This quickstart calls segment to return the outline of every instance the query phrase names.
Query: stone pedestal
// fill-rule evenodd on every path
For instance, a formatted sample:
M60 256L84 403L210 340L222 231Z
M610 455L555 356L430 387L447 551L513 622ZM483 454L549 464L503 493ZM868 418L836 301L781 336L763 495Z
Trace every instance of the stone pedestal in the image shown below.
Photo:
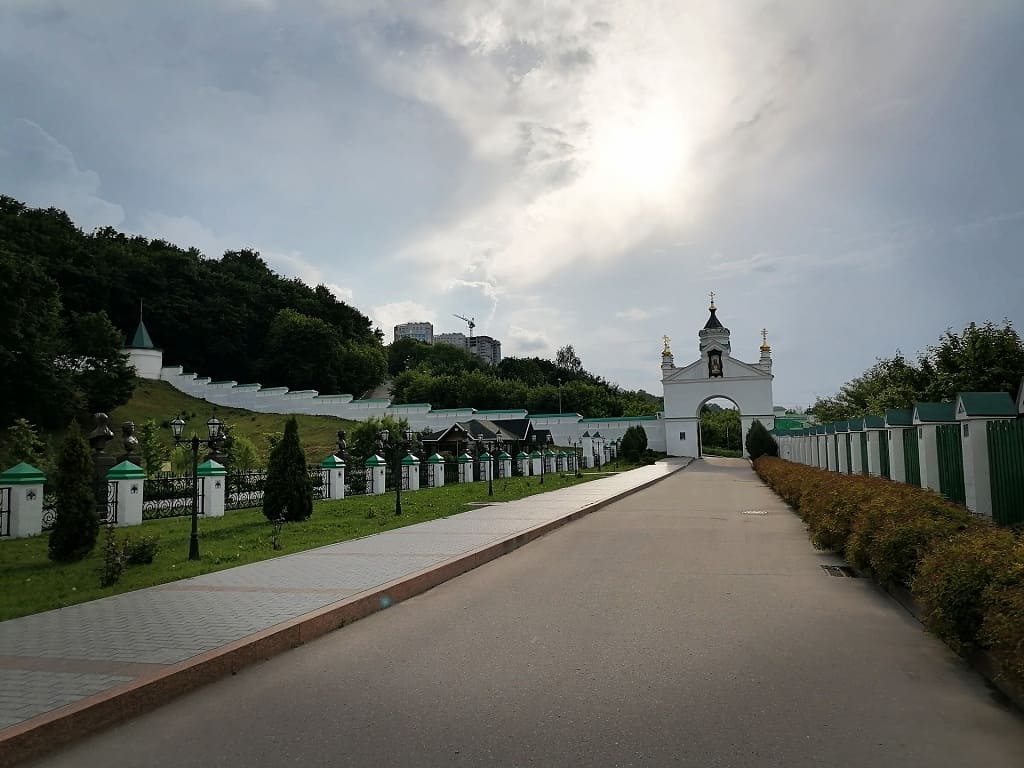
M333 500L338 499L343 499L345 496L345 479L346 465L344 461L336 455L330 455L321 462L321 466L327 477L327 493L325 498Z
M512 458L507 452L501 452L497 458L497 470L496 477L507 478L512 476Z
M907 481L905 461L904 438L904 433L908 427L892 427L888 429L889 445L890 475L892 480L904 483L908 482ZM908 429L916 429L912 427Z
M493 464L491 455L485 451L478 458L481 481L486 482L489 480L493 480L491 473L493 470Z
M516 458L520 474L527 477L530 473L530 456L524 452L520 452Z
M125 460L113 467L106 475L106 481L116 484L116 490L113 495L116 500L117 508L116 524L120 527L142 525L145 473L141 467L129 461Z
M416 456L408 453L401 461L402 486L404 490L414 491L419 489L419 485L420 473L419 469L420 461Z
M373 455L367 459L364 463L366 474L367 494L378 495L383 495L386 491L386 463L384 458L378 455Z
M19 538L38 535L41 531L45 475L32 465L21 463L0 474L0 536Z
M473 482L473 458L468 454L463 454L457 458L459 469L459 483L469 483Z
M538 477L541 473L541 468L542 456L540 451L535 451L530 455L531 474Z
M205 518L223 517L225 513L226 469L223 465L213 460L207 460L198 466L197 473L198 480L202 485L202 511Z
M937 437L937 425L918 425L919 452L921 479L921 488L929 488L941 494L939 476Z
M429 468L432 480L432 486L439 488L444 486L445 482L445 465L443 457L436 453L428 458Z

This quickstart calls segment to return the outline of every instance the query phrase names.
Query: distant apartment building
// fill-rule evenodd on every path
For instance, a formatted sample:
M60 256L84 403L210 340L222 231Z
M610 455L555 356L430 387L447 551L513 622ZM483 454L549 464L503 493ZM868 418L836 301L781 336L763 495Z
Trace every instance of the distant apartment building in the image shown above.
M434 344L447 344L461 348L479 357L491 365L497 365L501 360L501 343L492 337L484 335L474 336L471 341L464 333L455 332L438 334L434 336Z
M394 342L404 338L411 338L429 344L433 344L435 340L432 323L428 322L411 322L399 324L394 327Z

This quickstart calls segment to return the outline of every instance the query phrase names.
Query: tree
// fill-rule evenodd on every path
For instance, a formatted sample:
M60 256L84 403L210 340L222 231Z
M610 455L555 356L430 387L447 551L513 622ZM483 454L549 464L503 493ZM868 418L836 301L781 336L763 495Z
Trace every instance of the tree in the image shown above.
M164 463L169 459L170 453L167 447L161 439L158 425L152 418L143 423L138 432L139 448L140 457L147 477L152 477L162 469Z
M129 400L135 388L135 373L123 349L124 345L122 337L105 312L72 314L66 325L65 336L67 343L66 353L59 358L58 365L68 371L87 411L92 412L108 412Z
M923 357L922 366L928 378L926 394L930 400L952 400L958 392L969 391L1007 392L1015 397L1024 373L1024 343L1008 319L1000 327L989 321L979 325L972 322L959 334L947 329L937 345L929 347L927 355Z
M774 438L760 421L755 419L752 423L745 440L745 446L751 460L755 460L763 455L774 456L778 456L778 445Z
M348 442L349 450L354 462L358 462L358 467L367 458L376 453L378 449L378 437L381 430L385 429L389 431L391 441L402 440L405 431L409 429L409 424L406 418L396 420L391 417L371 417L367 421L356 424L348 433Z
M648 444L646 432L642 427L635 425L628 428L623 435L620 449L624 457L631 463L638 463L646 450Z
M357 395L375 387L384 380L387 369L387 358L380 346L358 342L349 342L339 346L337 354L338 373L337 378L340 387L346 391Z
M93 487L93 464L88 445L76 422L72 422L60 448L57 465L55 483L57 502L55 521L49 537L49 558L58 562L74 562L82 559L94 548L99 530L99 523Z
M580 359L576 354L572 345L566 345L558 349L556 355L555 366L573 374L578 374L584 372L584 368Z
M292 416L286 423L283 437L270 454L263 501L263 514L270 520L282 518L288 521L299 521L308 519L312 514L313 506L312 482L307 469L305 457L300 444L296 419Z
M35 426L25 419L18 418L7 430L4 439L4 449L1 454L3 458L0 467L5 469L23 462L43 469L42 465L46 463L46 445L39 437Z
M336 331L325 321L304 315L291 309L283 309L275 317L267 334L265 352L260 368L261 377L269 384L297 389L315 389L325 394L338 393L340 368L339 357L340 345Z

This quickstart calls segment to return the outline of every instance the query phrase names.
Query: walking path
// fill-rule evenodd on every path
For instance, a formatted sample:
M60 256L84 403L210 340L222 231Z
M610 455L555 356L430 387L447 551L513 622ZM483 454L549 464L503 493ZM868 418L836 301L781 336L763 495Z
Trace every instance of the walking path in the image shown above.
M541 495L473 509L460 514L325 547L0 623L0 767L52 744L130 716L186 690L296 645L431 587L522 545L554 528L685 468L689 460L671 460Z

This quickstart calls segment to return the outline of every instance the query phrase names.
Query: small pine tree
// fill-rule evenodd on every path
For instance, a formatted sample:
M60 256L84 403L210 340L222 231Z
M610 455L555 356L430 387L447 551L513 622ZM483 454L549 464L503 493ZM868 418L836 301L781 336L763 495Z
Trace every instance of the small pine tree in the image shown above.
M298 521L307 519L311 516L313 503L312 485L299 439L297 421L293 416L287 421L283 437L270 453L263 502L263 511L268 520L275 520L281 517L289 521Z
M49 558L58 562L73 562L83 559L94 548L99 532L99 523L92 484L93 464L88 445L77 424L73 421L59 451L55 480L57 503L54 524L49 537Z
M745 445L747 451L752 461L764 455L773 456L778 456L778 445L774 438L759 420L754 420L746 436Z
M159 427L153 419L149 419L140 427L138 435L141 460L147 477L154 477L162 468L165 462L169 459L170 453L167 446L160 440Z
M625 432L623 436L620 448L623 456L632 463L638 463L646 450L648 445L646 432L641 426L631 426Z

